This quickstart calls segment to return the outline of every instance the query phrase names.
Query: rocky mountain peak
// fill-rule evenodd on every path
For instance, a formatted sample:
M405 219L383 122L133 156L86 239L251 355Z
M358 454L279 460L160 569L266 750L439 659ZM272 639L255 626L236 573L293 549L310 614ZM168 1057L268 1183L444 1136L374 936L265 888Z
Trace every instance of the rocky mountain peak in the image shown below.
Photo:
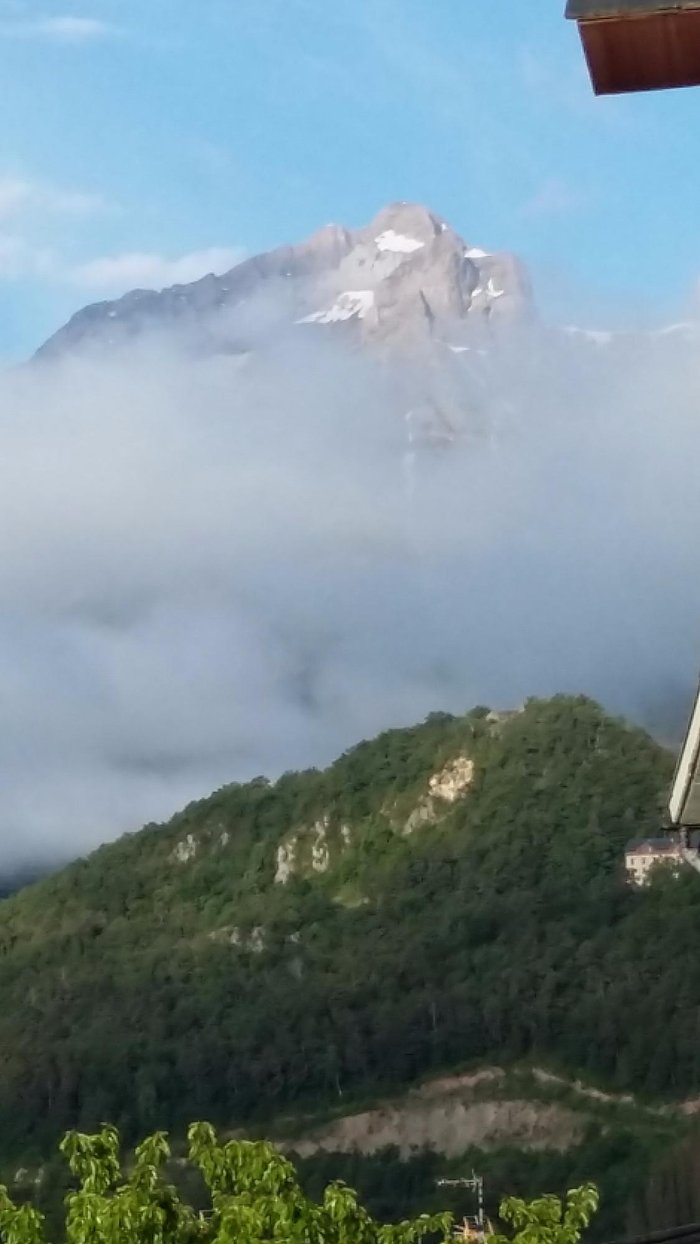
M461 339L460 334L490 327L491 323L531 315L532 304L527 274L514 256L491 252L467 243L440 217L422 205L398 201L383 208L368 226L354 230L331 223L300 244L284 246L244 261L225 274L158 291L134 291L117 300L92 305L80 311L39 350L39 357L51 358L83 346L110 349L149 331L175 331L198 348L251 349L245 338L245 314L236 315L236 339L226 340L226 326L231 313L264 299L267 324L272 320L282 331L353 334L360 344L386 351L411 351L435 338Z
M341 225L334 223L329 223L311 235L309 239L295 247L290 248L300 254L313 255L330 265L338 264L352 247L353 241L351 232Z
M448 224L423 205L405 202L396 202L381 209L366 230L376 237L392 231L399 235L403 235L423 244L429 244L441 233L448 229Z

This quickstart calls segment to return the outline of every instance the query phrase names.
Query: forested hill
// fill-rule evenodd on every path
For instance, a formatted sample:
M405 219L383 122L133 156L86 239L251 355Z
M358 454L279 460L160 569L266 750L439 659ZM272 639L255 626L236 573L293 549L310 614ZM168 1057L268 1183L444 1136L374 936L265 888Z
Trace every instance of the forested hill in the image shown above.
M696 1018L700 995L700 963L694 933L700 925L700 879L693 873L634 894L623 883L622 847L631 835L656 829L673 760L645 734L607 716L587 699L558 697L504 716L481 708L459 718L438 714L413 729L391 731L348 752L328 769L232 785L189 807L165 826L150 826L0 903L0 1133L4 1154L40 1150L69 1124L88 1128L110 1118L130 1135L203 1117L229 1124L400 1086L432 1071L488 1057L505 1062L531 1053L622 1087L681 1094L700 1087Z

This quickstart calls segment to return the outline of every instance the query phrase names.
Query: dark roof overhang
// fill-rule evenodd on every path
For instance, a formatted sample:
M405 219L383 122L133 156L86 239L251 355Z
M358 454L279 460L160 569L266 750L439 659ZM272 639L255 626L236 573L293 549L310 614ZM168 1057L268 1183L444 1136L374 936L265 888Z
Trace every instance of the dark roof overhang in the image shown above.
M568 0L566 16L577 22L595 94L614 94L700 85L700 0Z
M673 12L700 10L700 0L568 0L565 17L578 21L647 16Z

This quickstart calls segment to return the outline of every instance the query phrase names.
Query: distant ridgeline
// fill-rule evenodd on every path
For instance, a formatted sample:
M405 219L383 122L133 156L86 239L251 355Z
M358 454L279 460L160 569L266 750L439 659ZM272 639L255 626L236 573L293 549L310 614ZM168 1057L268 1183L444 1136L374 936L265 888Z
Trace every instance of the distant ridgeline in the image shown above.
M700 998L700 964L694 932L700 925L700 878L690 870L637 891L625 882L624 845L658 829L673 758L641 731L611 718L586 698L556 697L505 715L478 708L460 718L437 713L415 728L390 731L349 751L330 768L229 786L184 810L166 826L149 826L0 903L0 1155L7 1161L43 1154L65 1128L113 1121L130 1137L200 1118L266 1130L282 1112L297 1119L310 1110L352 1112L354 1101L400 1092L431 1073L492 1061L506 1067L524 1059L589 1076L614 1089L680 1097L700 1091L700 1055L696 1019ZM631 1163L629 1144L614 1161Z

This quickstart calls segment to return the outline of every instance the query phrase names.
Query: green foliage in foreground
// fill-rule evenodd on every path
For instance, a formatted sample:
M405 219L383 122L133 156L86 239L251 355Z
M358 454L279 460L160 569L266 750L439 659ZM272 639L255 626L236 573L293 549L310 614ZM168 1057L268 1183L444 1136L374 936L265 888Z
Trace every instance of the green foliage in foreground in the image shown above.
M95 1136L69 1132L60 1146L78 1186L66 1197L65 1244L326 1244L419 1244L428 1236L434 1244L451 1240L454 1229L452 1214L444 1212L390 1225L378 1224L360 1204L356 1193L341 1181L327 1185L319 1202L309 1200L299 1185L294 1168L270 1143L233 1140L220 1144L211 1125L198 1122L188 1129L189 1162L197 1169L206 1192L206 1209L196 1209L185 1202L163 1172L171 1155L166 1135L159 1131L139 1144L129 1169L123 1171L118 1130L105 1125ZM510 1233L489 1235L489 1244L577 1244L598 1206L598 1192L591 1184L569 1191L563 1200L550 1194L529 1203L514 1197L504 1198L499 1214ZM46 1244L45 1217L30 1205L15 1205L5 1188L0 1187L0 1239L3 1244Z
M60 1145L78 1185L66 1198L65 1240L67 1244L261 1244L350 1244L419 1244L425 1237L445 1241L450 1237L452 1222L450 1214L427 1215L392 1226L377 1224L361 1206L354 1191L340 1182L328 1185L319 1204L308 1199L299 1186L293 1166L273 1146L265 1142L232 1141L219 1143L211 1126L200 1123L189 1127L189 1160L199 1172L207 1192L207 1209L197 1210L185 1203L163 1172L171 1152L164 1132L153 1134L138 1146L130 1170L122 1171L118 1130L106 1126L96 1135L69 1133ZM44 1217L30 1205L16 1206L4 1188L0 1190L0 1238L4 1244L43 1244L46 1238Z
M539 1198L528 1203L519 1198L507 1197L501 1203L500 1218L512 1228L511 1234L492 1234L489 1238L490 1244L576 1244L598 1208L598 1191L593 1185L588 1184L569 1191L563 1200L551 1194Z

